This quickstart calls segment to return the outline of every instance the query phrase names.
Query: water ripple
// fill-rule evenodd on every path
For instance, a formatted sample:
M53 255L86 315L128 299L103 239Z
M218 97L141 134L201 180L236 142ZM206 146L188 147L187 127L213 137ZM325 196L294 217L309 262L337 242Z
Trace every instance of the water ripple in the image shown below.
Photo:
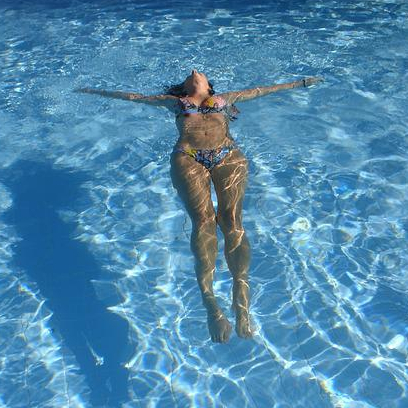
M59 5L4 2L0 10L7 18L1 28L0 56L3 69L0 100L1 112L1 162L4 170L24 158L92 174L81 186L83 194L73 205L58 209L62 222L73 227L73 238L87 246L100 264L102 274L92 281L96 295L108 310L129 323L128 343L136 345L123 367L129 371L127 407L222 406L257 407L401 407L408 404L407 278L407 144L406 140L407 58L406 45L408 8L403 1L339 2L276 2L272 5L222 1L216 6L207 3L164 6L157 2L99 2ZM176 138L172 115L154 108L71 93L74 88L86 86L154 93L183 78L192 66L209 74L219 92L321 74L326 82L318 87L273 95L241 105L242 115L231 130L250 162L250 178L245 205L245 225L252 245L253 259L251 273L253 322L256 328L255 341L245 342L234 336L228 345L213 345L208 338L205 315L198 293L189 246L190 223L170 183L168 155ZM25 272L12 267L13 249L21 239L11 225L0 224L0 279L4 289L1 298L0 407L42 406L91 407L89 387L64 339L52 329L45 296ZM225 311L230 309L231 284L227 264L218 258L215 289ZM12 194L0 183L0 211L5 212L15 205ZM105 362L89 343L95 353L93 365Z

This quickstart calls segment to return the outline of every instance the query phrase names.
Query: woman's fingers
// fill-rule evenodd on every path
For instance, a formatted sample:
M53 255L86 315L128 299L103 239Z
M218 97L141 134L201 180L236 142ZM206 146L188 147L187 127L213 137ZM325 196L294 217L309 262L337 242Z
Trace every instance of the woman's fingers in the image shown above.
M304 82L304 86L309 86L317 83L325 81L324 80L324 79L320 77L308 77L303 80Z
M78 88L74 90L74 92L79 93L91 93L92 91L92 89L90 88Z

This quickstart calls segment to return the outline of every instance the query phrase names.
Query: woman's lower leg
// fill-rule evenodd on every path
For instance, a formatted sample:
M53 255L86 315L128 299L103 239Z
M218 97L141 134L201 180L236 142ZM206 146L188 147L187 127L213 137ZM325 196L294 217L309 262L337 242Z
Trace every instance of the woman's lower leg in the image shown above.
M201 292L203 303L207 311L208 326L212 340L216 342L227 342L231 331L231 326L217 302L213 290L213 281L217 251L216 223L215 216L213 220L208 220L199 224L196 224L193 228L191 239L191 248L195 258L195 270L198 284Z
M236 325L236 330L239 336L247 338L252 336L249 321L249 308L250 300L249 281L248 276L250 260L250 246L244 230L242 226L234 227L232 225L227 228L224 224L223 229L225 240L225 255L229 269L233 278L233 297L232 306L237 318Z

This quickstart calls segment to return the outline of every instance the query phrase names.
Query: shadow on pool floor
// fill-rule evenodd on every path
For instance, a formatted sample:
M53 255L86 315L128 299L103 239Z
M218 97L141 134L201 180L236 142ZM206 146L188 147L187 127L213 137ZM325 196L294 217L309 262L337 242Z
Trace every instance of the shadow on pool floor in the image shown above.
M85 244L72 238L75 226L64 223L58 215L57 210L70 208L83 194L80 185L92 176L86 174L54 169L49 164L27 161L21 161L2 172L1 181L10 189L13 199L13 206L3 217L7 223L12 224L22 240L15 245L14 252L14 266L24 270L37 285L49 308L53 313L51 324L61 335L64 342L75 356L82 372L91 391L91 402L92 406L119 407L120 403L128 400L128 372L122 365L134 351L135 345L129 342L129 327L127 321L108 311L105 305L97 297L91 281L101 275L101 268ZM92 353L91 348L104 359L103 364L98 365Z

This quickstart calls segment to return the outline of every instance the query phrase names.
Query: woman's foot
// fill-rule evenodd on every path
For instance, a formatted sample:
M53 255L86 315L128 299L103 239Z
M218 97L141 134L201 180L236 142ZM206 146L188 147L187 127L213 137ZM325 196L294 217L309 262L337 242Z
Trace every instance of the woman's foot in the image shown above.
M209 331L210 332L211 340L218 343L224 343L228 342L232 329L231 325L227 318L226 318L222 312L215 314L208 314L207 318Z
M236 315L236 327L235 327L237 335L242 338L248 339L253 337L253 334L251 329L250 320L248 312L245 308L239 307L234 307L234 308Z

